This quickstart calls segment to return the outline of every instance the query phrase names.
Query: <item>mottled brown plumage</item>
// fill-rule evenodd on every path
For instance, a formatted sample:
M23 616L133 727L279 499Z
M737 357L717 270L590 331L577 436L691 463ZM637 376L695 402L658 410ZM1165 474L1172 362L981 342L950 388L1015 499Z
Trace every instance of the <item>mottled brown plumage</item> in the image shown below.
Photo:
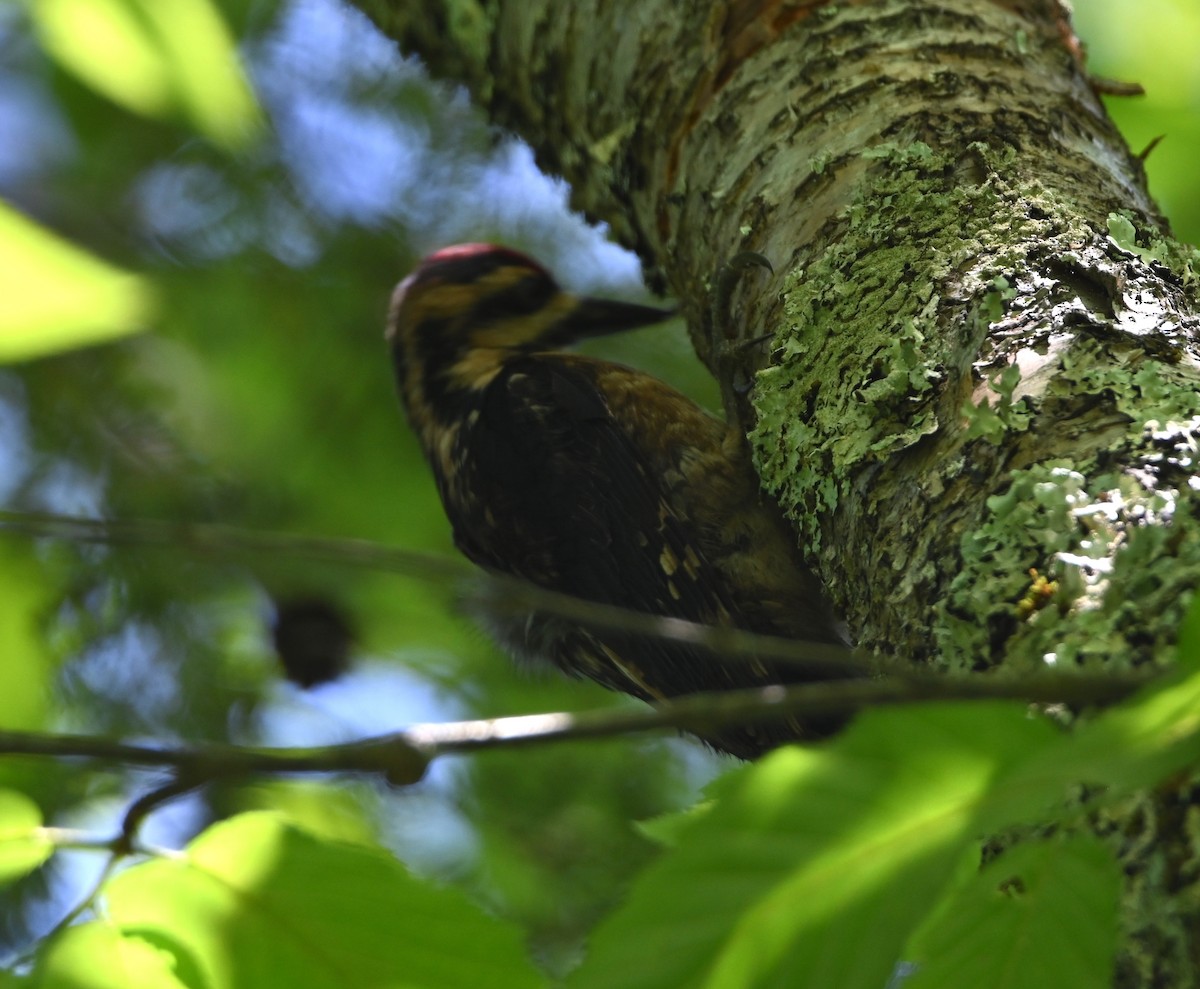
M517 252L488 245L463 245L431 254L399 285L393 298L388 331L402 402L432 468L459 549L476 564L578 597L655 614L822 643L841 642L818 582L804 567L792 534L760 490L739 435L666 384L630 368L557 350L575 340L663 320L670 311L564 294L540 266ZM561 669L652 702L685 694L813 679L815 674L741 658L723 659L695 647L616 632L590 630L537 613L493 628L504 645L517 654L545 658ZM713 747L748 759L786 740L824 735L841 723L833 719L727 727L702 736Z

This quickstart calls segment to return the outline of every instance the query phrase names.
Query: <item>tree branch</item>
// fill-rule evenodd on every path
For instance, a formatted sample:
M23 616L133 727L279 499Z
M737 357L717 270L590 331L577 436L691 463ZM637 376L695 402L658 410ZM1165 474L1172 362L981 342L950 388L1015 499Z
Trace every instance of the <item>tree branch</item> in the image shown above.
M258 774L379 773L396 786L418 782L431 760L444 755L610 737L672 729L697 731L748 720L768 720L792 716L856 711L870 706L945 701L1015 700L1041 704L1099 705L1120 701L1154 680L1156 675L1094 676L1048 673L1022 679L975 678L960 680L934 675L910 675L885 681L839 681L691 696L648 710L611 710L577 713L560 712L525 716L415 725L403 730L350 743L308 748L261 748L220 745L157 747L86 736L0 731L0 754L89 759L130 764L173 767L176 778L172 793L219 779Z
M22 536L127 546L158 547L227 559L265 555L282 556L392 573L447 587L459 606L469 614L503 618L539 611L588 627L688 643L733 660L769 660L812 669L852 670L863 676L894 673L895 658L885 664L870 654L837 646L764 636L732 628L707 626L676 618L663 617L589 601L552 591L507 575L482 571L442 556L383 545L360 539L314 537L245 529L227 525L167 522L147 519L104 520L54 514L0 511L0 531Z

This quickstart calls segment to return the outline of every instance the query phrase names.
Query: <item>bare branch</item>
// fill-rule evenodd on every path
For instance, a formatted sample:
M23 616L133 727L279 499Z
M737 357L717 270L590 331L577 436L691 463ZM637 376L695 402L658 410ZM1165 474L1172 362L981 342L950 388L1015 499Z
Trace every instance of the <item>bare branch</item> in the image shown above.
M177 781L169 787L172 795L213 780L258 774L379 773L396 786L418 782L432 759L447 754L609 737L673 729L696 731L737 722L860 710L869 706L945 701L1015 700L1041 704L1101 705L1119 701L1154 680L1154 675L1098 676L1048 673L1018 680L986 678L955 679L934 675L908 675L884 681L839 681L690 696L650 710L621 709L579 713L560 713L417 725L404 730L351 743L309 748L259 748L213 745L189 747L154 747L76 735L0 732L0 754L89 759L109 762L174 767Z

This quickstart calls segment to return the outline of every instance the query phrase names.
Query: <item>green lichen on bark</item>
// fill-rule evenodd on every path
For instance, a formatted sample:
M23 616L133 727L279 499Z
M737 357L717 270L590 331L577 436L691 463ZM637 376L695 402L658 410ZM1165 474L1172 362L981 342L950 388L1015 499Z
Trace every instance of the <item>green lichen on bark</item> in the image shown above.
M1200 454L1200 402L1184 368L1136 355L1129 364L1114 363L1110 349L1086 339L1064 354L1042 400L1023 398L1024 413L1017 423L992 411L987 430L974 430L995 443L1006 429L1027 429L1044 401L1085 397L1104 403L1113 418L1124 419L1123 434L1105 442L1104 457L1124 465L1120 471L1102 469L1092 457L1074 462L1048 460L1009 474L1007 490L986 500L986 513L961 537L961 566L939 607L934 626L942 661L952 668L977 668L981 657L998 660L1002 652L1008 669L1036 669L1049 660L1061 666L1124 665L1161 657L1181 620L1191 593L1200 583L1200 499L1191 484ZM1058 585L1049 605L1022 617L1016 607L1029 583L1039 577Z
M997 443L1007 431L1023 431L1029 428L1033 420L1032 405L1024 398L1013 397L1021 379L1019 367L1014 364L1006 367L988 380L998 399L993 403L986 397L977 403L965 400L960 412L967 427L963 438L967 441L983 436Z
M1200 287L1200 249L1173 239L1162 237L1152 233L1144 237L1145 247L1139 244L1135 222L1136 218L1128 210L1109 213L1107 226L1110 238L1121 249L1137 256L1147 263L1158 263L1171 270L1180 280L1183 285L1194 292Z
M835 507L843 484L864 458L877 459L910 445L938 427L929 398L947 352L937 333L927 334L940 302L933 292L944 272L931 270L939 257L949 257L960 231L944 230L947 202L939 181L925 175L943 165L927 145L918 143L905 148L890 146L871 150L870 158L891 158L845 211L846 233L802 271L792 273L784 288L786 325L776 340L781 362L761 373L755 397L758 420L750 438L761 477L786 510L803 523L808 510ZM797 396L818 397L811 416L796 416ZM842 366L866 369L856 380L831 380ZM820 535L811 524L805 534L815 550Z
M814 513L835 509L855 476L939 430L937 395L947 369L958 370L971 361L988 322L998 316L1015 293L1004 274L1025 264L1033 247L1054 240L1075 244L1092 234L1041 187L1013 188L1002 177L1013 172L1014 150L975 144L956 152L937 152L920 142L905 146L886 144L863 155L870 163L827 248L785 278L784 324L775 338L777 364L761 372L754 397L758 421L749 438L763 482L799 527L806 545L815 552L822 542ZM963 293L965 272L973 272L966 298L944 299L947 289ZM986 271L976 269L979 258L986 258ZM846 368L856 368L853 378L844 377Z
M1066 462L1046 462L1012 474L1008 490L987 500L986 516L962 538L961 566L939 608L934 627L943 664L962 673L978 667L981 657L1004 658L1006 671L1034 670L1051 663L1059 667L1125 667L1154 658L1161 660L1185 611L1192 590L1200 583L1200 505L1188 494L1182 506L1173 496L1149 492L1137 479L1126 475L1102 475L1091 479ZM1038 576L1057 586L1044 606L1023 617L1018 606Z
M874 148L865 157L871 160L826 247L789 275L783 288L785 323L775 339L777 364L760 373L754 397L758 420L749 438L761 478L797 526L810 555L824 553L821 526L845 511L855 519L878 518L885 536L876 548L894 575L889 596L920 592L947 608L941 584L966 585L964 573L938 574L938 567L959 565L945 544L932 555L909 548L929 521L922 508L945 509L943 492L962 491L968 473L996 493L1027 482L1004 469L1013 452L1013 434L1078 421L1071 404L1082 396L1105 411L1091 425L1091 453L1102 448L1136 462L1148 422L1185 423L1199 413L1191 368L1167 352L1187 335L1180 325L1169 327L1162 349L1143 343L1156 335L1124 291L1121 254L1136 243L1122 224L1106 248L1103 211L1090 226L1063 190L1013 183L1015 150L975 145L946 154L917 144ZM1027 573L1056 552L996 530L1008 559L981 567L980 526L970 525L960 549L965 565L997 601L1020 601L1033 579ZM970 663L990 662L1004 638L990 603L958 601L960 625L976 625L971 644L943 632L942 642ZM885 498L874 483L919 444L924 463L905 511L887 519ZM1041 462L1026 485L1047 492L1063 487L1053 442L1030 437L1017 460ZM1150 237L1150 263L1169 264L1181 286L1194 276L1189 253ZM1083 488L1063 491L1064 504L1113 496L1093 483L1094 465L1071 463L1084 476ZM1022 349L1035 356L1038 379L1022 383L1015 355ZM1053 279L1061 270L1069 280L1066 297L1054 294ZM980 442L996 447L991 459L977 457ZM1096 329L1072 332L1083 319ZM1077 453L1068 437L1066 455Z

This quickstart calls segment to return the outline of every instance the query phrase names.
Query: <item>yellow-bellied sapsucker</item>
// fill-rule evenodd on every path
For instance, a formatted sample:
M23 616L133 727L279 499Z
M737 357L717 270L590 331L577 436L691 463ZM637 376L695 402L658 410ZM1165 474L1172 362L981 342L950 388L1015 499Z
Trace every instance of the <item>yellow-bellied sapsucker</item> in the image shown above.
M660 380L618 364L558 351L566 343L664 320L671 311L566 294L540 265L512 250L484 243L445 248L426 258L395 290L390 309L388 335L402 402L431 467L459 549L478 565L583 599L701 623L823 643L843 642L827 609L821 585L802 563L794 535L762 494L749 464L743 437ZM564 671L652 702L694 693L836 677L743 658L723 659L697 646L584 627L538 613L501 623L494 631L511 652L545 658ZM785 741L826 734L841 724L840 718L727 726L701 736L715 748L749 759Z

